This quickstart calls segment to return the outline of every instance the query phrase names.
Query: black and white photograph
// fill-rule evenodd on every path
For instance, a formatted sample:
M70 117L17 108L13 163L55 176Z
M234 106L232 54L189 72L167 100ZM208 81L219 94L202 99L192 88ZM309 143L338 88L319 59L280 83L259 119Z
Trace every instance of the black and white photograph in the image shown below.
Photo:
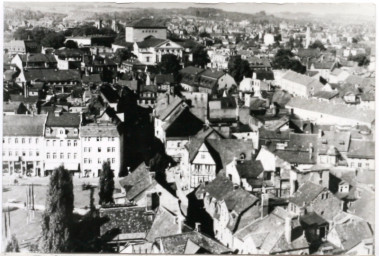
M36 2L23 0L2 3L2 108L2 174L1 253L69 253L176 254L375 255L375 218L376 6L375 2L235 2L197 2L50 1Z

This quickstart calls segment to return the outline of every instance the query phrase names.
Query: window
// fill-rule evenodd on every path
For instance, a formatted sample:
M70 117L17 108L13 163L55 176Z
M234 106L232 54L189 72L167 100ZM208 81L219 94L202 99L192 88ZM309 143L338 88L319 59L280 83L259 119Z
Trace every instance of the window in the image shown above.
M98 147L98 152L101 152L101 147Z
M99 157L98 159L98 163L100 164L101 163L101 159Z
M57 157L56 153L53 153L53 159L56 159Z
M63 144L63 140L60 140L60 145L62 148Z
M78 129L74 129L74 134L77 135L78 133Z
M63 159L64 158L64 154L62 153L60 153L60 159Z
M27 143L31 144L32 142L32 138L29 138L29 142Z
M88 160L88 163L92 163L92 159L90 157Z
M50 159L50 153L47 153L46 156L47 159Z
M97 137L97 141L101 141L101 137Z
M115 158L112 158L112 163L115 163Z
M46 146L49 146L50 141L48 140L46 140Z
M77 157L77 153L74 153L73 158L76 159Z
M109 158L107 158L107 162L109 162L110 164L111 160L110 158Z
M71 140L68 140L67 142L67 146L71 146Z
M23 150L22 155L22 156L26 156L26 154Z
M12 151L9 151L9 156L12 156Z
M146 57L146 62L150 62L150 57Z
M63 133L64 135L64 130L62 128L59 133L62 135Z
M31 151L29 151L29 156L32 156L33 154L33 152Z
M52 142L52 146L55 146L56 144L56 140L53 140Z
M358 166L359 168L362 167L362 163L358 163Z
M15 144L19 143L18 142L18 138L15 138Z
M3 150L2 155L5 156L6 152L4 151Z
M112 147L112 152L115 152L115 147Z
M70 159L71 157L71 153L68 153L67 155L67 159Z
M89 146L88 148L88 152L91 152L91 148Z
M87 162L87 158L84 158L84 164L88 163Z
M87 147L84 147L84 152L87 152Z
M74 146L77 146L77 140L74 140Z
M109 147L107 147L107 152L111 152L111 148Z

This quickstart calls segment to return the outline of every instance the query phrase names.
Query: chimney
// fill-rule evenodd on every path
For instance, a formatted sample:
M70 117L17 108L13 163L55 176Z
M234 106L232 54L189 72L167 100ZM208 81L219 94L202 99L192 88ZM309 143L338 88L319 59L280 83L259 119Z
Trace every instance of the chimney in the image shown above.
M286 241L290 244L292 241L292 218L287 216L286 218L285 216L285 225L284 229Z
M201 223L197 222L195 224L195 231L200 232L201 232Z
M318 138L321 138L323 135L323 130L320 128L318 132Z
M265 193L262 193L261 198L261 218L263 218L268 215L269 209L269 195Z
M312 143L309 143L309 159L312 159L313 157L313 147Z
M151 193L147 193L146 196L146 211L150 211L152 210L153 200L153 194Z
M175 219L175 224L177 224L178 229L177 234L181 234L182 232L183 220L178 216L176 216Z

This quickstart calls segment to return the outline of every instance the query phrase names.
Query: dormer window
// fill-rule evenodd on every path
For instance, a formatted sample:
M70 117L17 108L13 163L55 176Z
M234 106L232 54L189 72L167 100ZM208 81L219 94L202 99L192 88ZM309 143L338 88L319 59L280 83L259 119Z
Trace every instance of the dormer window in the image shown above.
M78 129L75 128L74 131L74 135L77 135L78 133Z
M59 132L60 136L61 135L65 134L65 130L64 129L60 129Z
M50 128L46 128L46 134L50 135L51 133L51 129Z

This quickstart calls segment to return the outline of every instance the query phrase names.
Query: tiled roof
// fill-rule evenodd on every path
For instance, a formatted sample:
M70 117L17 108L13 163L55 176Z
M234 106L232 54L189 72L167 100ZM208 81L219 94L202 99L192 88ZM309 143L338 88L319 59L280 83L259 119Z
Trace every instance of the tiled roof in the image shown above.
M237 161L236 168L240 176L240 178L247 178L245 179L253 178L257 178L264 170L261 161L249 160L247 161Z
M306 206L314 200L322 191L326 190L326 188L322 186L314 184L314 183L307 181L300 186L298 190L294 193L292 197L289 198L289 202L301 207Z
M14 94L10 94L10 100L13 102L20 102L34 104L39 100L38 96L31 96L25 97L24 95Z
M197 75L205 70L203 69L192 66L187 66L189 67L186 67L180 70L179 73L184 74L188 74Z
M55 51L54 54L58 56L59 57L65 58L76 57L80 57L84 54L83 53L80 49L74 49L66 48L64 49L60 49Z
M318 141L318 149L319 153L325 154L330 148L332 146L336 148L339 152L346 152L348 151L350 142L351 134L350 132L338 131L322 131L323 135L321 137Z
M305 86L309 89L311 89L313 86L315 93L323 88L323 84L322 84L317 80L308 76L295 72L291 70L288 70L282 77L283 80L289 80L289 81L304 85Z
M3 136L43 136L44 132L44 125L46 121L47 115L38 115L34 116L24 115L4 115L3 118Z
M201 77L211 78L214 79L218 79L224 75L225 74L224 71L218 71L210 69L206 69L203 73L200 74Z
M274 75L273 71L259 70L257 70L253 72L257 73L256 74L256 78L259 80L274 80Z
M137 42L138 47L141 48L145 48L156 47L165 42L169 40L164 39L160 39L152 37L148 38L141 42Z
M337 96L338 95L338 91L320 91L316 92L313 96L313 97L318 98L325 99L329 100Z
M196 231L191 231L193 232L188 232L176 235L157 238L155 242L159 245L162 244L163 246L162 251L167 254L184 254L186 246L189 240L193 243L204 249L207 253L218 254L231 253L231 250L218 242L210 238L203 234Z
M161 120L165 120L169 114L170 115L183 101L184 100L178 97L174 97L170 95L165 94L161 96L163 97L158 98L157 103L157 105L155 109L156 113L156 117ZM170 98L169 103L167 106L166 97Z
M345 251L347 251L351 249L366 239L373 239L373 234L367 222L363 221L352 220L341 224L336 224L335 229Z
M313 153L311 158L308 150L294 149L285 149L283 150L274 150L276 151L272 152L280 158L292 164L314 164L317 162L317 158L314 157Z
M132 200L152 186L155 181L150 175L149 170L147 170L145 163L141 163L136 169L127 176L119 181L120 185L124 188L126 193L126 197L128 200Z
M360 140L351 139L350 142L349 151L348 149L347 156L350 158L358 158L371 159L375 159L375 143L374 141L370 141Z
M51 63L55 63L57 62L54 56L55 55L49 54L35 53L31 53L29 54L20 54L19 56L23 63L24 62L38 62Z
M88 75L83 75L82 78L82 82L85 83L98 83L102 82L100 75L101 74L90 74L87 76Z
M240 158L241 154L244 154L246 160L250 160L254 151L253 142L251 141L247 141L239 139L207 139L206 144L210 146L217 154L221 161L222 167L223 168L234 159L234 157Z
M169 74L158 74L155 76L155 80L156 84L169 83L174 83L174 79L173 75Z
M347 211L354 215L358 216L372 225L375 225L375 192L362 189L360 198L354 201Z
M285 105L290 108L292 107L326 114L333 116L336 116L348 119L366 123L370 123L375 120L375 111L371 110L367 110L363 111L360 109L354 107L346 106L346 104L335 104L327 102L321 102L315 99L309 99L298 97L294 97Z
M103 235L107 233L113 235L113 237L119 234L126 234L143 233L145 238L147 233L151 228L154 218L154 213L146 213L146 207L137 207L132 206L132 207L103 208L100 209L100 217L108 220L100 227L100 234Z
M76 81L80 81L81 79L80 71L76 70L65 70L43 69L28 69L30 70L25 70L24 73L26 81L30 81L37 80L47 82L57 82Z
M68 113L64 112L57 116L53 113L49 113L47 119L46 123L46 127L76 127L78 128L80 126L81 118L79 113Z
M239 187L235 189L232 182L224 175L218 175L215 179L204 186L203 189L196 191L196 193L201 193L208 192L210 197L220 201L224 200L229 211L230 212L235 211L238 215L240 214L255 204L258 200L258 198L247 191Z
M182 229L180 227L181 224L178 222L180 221L177 216L176 216L167 210L163 207L159 207L152 225L151 228L146 237L146 241L147 240L153 243L156 238L166 236L175 235L181 233Z
M82 137L96 137L101 136L114 137L118 137L119 135L118 131L116 126L112 124L107 125L91 124L87 124L89 125L81 126L81 130L80 132Z
M150 19L144 18L139 20L138 20L126 25L126 27L141 28L166 28L165 23L161 21Z

